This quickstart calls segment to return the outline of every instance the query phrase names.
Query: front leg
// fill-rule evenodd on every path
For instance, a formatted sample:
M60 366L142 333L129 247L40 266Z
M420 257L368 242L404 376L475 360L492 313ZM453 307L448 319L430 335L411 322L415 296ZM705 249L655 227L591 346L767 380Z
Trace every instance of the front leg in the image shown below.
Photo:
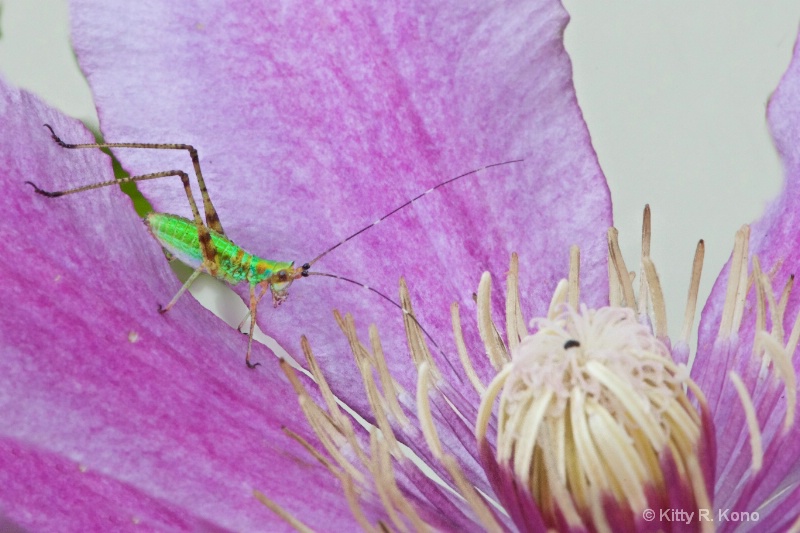
M252 369L260 365L258 362L254 364L250 362L250 357L257 314L258 299L256 296L256 285L252 283L250 285L250 313L250 323L248 344L246 356L246 363L247 367Z

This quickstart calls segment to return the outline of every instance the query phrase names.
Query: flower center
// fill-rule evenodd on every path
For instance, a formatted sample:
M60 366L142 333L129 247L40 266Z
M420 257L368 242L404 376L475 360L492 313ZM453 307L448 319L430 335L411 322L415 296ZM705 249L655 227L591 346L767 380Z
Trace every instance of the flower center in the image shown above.
M555 319L536 319L532 324L536 332L523 340L513 356L511 373L506 382L504 394L509 395L508 410L519 406L519 401L548 394L553 394L553 401L547 412L546 416L563 416L572 392L576 389L594 403L611 413L624 412L624 405L631 401L650 402L649 395L660 395L659 404L672 400L679 391L683 378L676 378L665 366L669 361L669 352L665 345L653 336L649 328L637 322L631 309L606 307L596 310L582 309L580 313L568 307Z
M664 480L660 463L668 447L682 467L688 467L700 434L700 420L682 390L688 372L672 363L667 347L654 336L648 327L637 322L633 311L627 308L605 307L594 311L583 307L579 312L566 305L561 313L552 318L535 319L532 323L535 333L524 338L514 353L507 371L497 377L504 380L499 413L496 460L541 503L562 500L561 494L570 493L578 514L591 514L591 506L598 496L610 497L637 512L648 508L648 491L664 489Z

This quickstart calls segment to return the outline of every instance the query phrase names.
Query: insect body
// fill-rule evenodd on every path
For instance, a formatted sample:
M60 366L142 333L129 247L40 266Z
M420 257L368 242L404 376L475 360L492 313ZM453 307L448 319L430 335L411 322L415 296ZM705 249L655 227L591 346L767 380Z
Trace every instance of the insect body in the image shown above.
M192 146L183 144L120 143L90 144L69 144L61 140L49 125L44 125L49 129L54 141L62 147L70 149L97 148L126 148L184 150L189 152L202 196L206 223L202 220L190 186L189 176L181 170L172 170L112 180L62 191L47 191L28 181L38 194L51 198L129 182L137 182L173 176L181 178L193 215L192 220L177 215L153 212L146 216L145 221L151 233L170 257L174 257L193 267L194 271L168 304L164 307L159 306L159 312L164 313L172 307L203 271L233 285L245 282L249 284L249 338L245 362L249 368L255 368L260 363L250 363L250 356L259 300L270 290L275 308L288 298L288 289L294 280L312 275L334 278L364 287L402 309L399 304L379 291L353 280L332 274L310 271L311 266L326 254L434 190L456 180L488 168L522 161L512 160L480 168L444 181L396 208L373 223L366 226L331 247L300 267L295 267L293 262L273 261L250 254L227 238L204 183L197 152Z
M287 291L293 280L304 276L302 268L293 268L293 262L282 262L269 260L250 254L223 235L213 230L208 230L216 255L217 271L212 275L233 285L245 282L271 289L275 306L281 304L288 295ZM169 214L153 212L147 215L145 221L151 233L171 255L197 270L202 270L204 257L199 235L195 223L182 217Z

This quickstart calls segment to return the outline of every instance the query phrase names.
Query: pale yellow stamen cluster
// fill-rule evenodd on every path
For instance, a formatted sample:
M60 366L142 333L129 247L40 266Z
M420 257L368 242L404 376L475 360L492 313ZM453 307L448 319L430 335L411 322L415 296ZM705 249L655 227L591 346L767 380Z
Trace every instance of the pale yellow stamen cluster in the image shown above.
M650 208L645 210L638 296L633 289L634 273L627 270L613 227L608 231L609 307L593 310L579 307L579 250L571 248L569 277L557 285L546 317L532 321L530 334L520 306L518 257L513 253L507 279L504 339L491 314L491 278L487 272L481 279L477 294L479 334L496 375L487 386L474 368L462 334L459 307L453 303L451 313L456 349L466 377L481 399L474 430L480 457L489 448L500 468L513 477L515 486L526 488L549 525L559 515L569 527L583 527L588 516L595 530L611 530L603 503L609 497L639 513L649 505L648 494L667 490L662 461L667 456L699 509L712 507L698 455L710 417L703 392L689 377L687 366L675 363L669 350L664 299L656 269L650 257ZM434 464L428 464L446 488L444 494L471 512L475 523L492 532L501 528L490 497L477 491L438 434L431 400L464 419L429 351L423 332L413 313L406 285L401 279L401 296L407 340L418 375L416 397L411 396L390 376L375 326L369 328L369 348L359 341L352 317L335 316L353 351L377 427L367 427L368 439L340 407L304 338L302 347L326 408L317 405L294 370L286 362L281 365L295 387L301 405L326 455L290 430L288 434L339 479L353 514L364 530L431 530L398 485L396 474L416 469L400 442L425 441ZM776 378L751 390L735 372L730 377L744 407L750 433L753 472L761 467L763 446L751 394L763 392L759 387L785 385L787 401L784 429L793 424L796 399L795 375L790 358L800 340L800 315L785 343L782 322L793 280L789 280L777 302L768 279L754 257L752 277L747 276L748 227L738 232L718 339L725 339L739 332L749 286L756 286L757 312L754 352L760 357L761 376L771 373ZM676 344L686 346L693 326L704 248L701 240L696 251L682 333ZM361 504L368 499L381 504L387 519L371 524ZM298 530L306 527L261 493L255 493L261 501ZM772 331L766 332L766 310L772 318ZM415 398L416 417L407 410ZM495 427L495 439L489 439L489 427Z
M688 382L688 370L673 363L668 350L637 318L634 312L647 313L647 306L637 302L616 241L616 230L609 231L609 263L611 273L626 272L609 288L619 307L577 311L571 304L578 302L578 249L572 248L569 281L562 281L556 289L547 317L532 321L533 334L527 336L519 308L517 261L513 256L508 279L506 316L512 360L498 373L483 396L475 432L479 443L485 440L496 398L501 397L498 413L495 455L498 465L509 470L518 483L526 487L547 520L560 513L571 526L580 527L587 513L600 530L609 528L599 501L610 496L638 511L648 508L647 490L665 490L659 457L668 448L682 472L694 478L698 504L709 504L696 454L701 433L700 418L683 391ZM649 257L644 257L642 286L653 303L656 329L666 335L666 323L658 279ZM479 291L479 322L491 321L490 301ZM491 282L487 274L480 282L487 295ZM504 351L504 347L495 343L493 350Z
M688 376L670 360L668 351L635 317L631 310L620 308L583 309L581 313L568 308L552 319L537 319L532 326L538 331L521 342L507 371L494 379L503 385L498 415L496 458L499 464L512 470L517 481L524 483L537 502L556 501L571 523L579 524L578 512L591 513L600 496L612 496L639 512L648 507L646 490L665 491L660 461L661 454L668 447L682 470L701 479L702 474L694 457L701 434L700 419L682 389ZM483 405L492 406L493 398L487 394ZM708 503L707 495L702 495L701 503Z

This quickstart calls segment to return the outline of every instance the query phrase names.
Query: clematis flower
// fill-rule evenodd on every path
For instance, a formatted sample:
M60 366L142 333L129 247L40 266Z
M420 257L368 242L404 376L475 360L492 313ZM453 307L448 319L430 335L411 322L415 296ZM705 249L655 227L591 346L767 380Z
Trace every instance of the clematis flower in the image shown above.
M471 529L518 522L496 473L487 454L478 455L472 425L482 410L472 382L488 384L497 364L471 354L473 380L457 367L451 340L451 301L474 310L472 292L483 271L503 273L511 252L519 254L521 298L513 316L550 318L544 332L583 314L548 314L553 293L569 262L571 243L581 249L580 302L595 310L609 302L605 229L611 225L610 198L573 93L570 64L560 40L568 18L557 1L484 3L480 7L421 3L329 5L198 2L191 6L151 0L108 7L103 1L75 0L72 5L74 44L97 101L103 134L110 141L189 142L198 148L209 189L228 235L249 250L275 259L305 261L440 180L496 162L523 157L525 162L484 171L412 206L325 257L318 268L363 281L387 294L404 275L418 304L410 331L422 324L440 348L426 355L417 331L411 341L421 372L408 360L403 318L389 303L330 279L299 280L281 309L260 313L260 326L296 356L312 353L309 343L297 344L302 332L313 341L319 386L287 369L288 382L264 349L253 355L264 364L255 373L243 367L244 340L186 297L163 318L154 311L180 286L119 192L107 189L54 200L34 196L24 180L57 190L109 179L110 165L102 154L61 150L40 125L48 122L67 141L88 142L90 134L23 93L3 86L0 169L5 181L3 275L0 374L0 511L7 523L34 530L125 530L144 525L152 529L252 530L284 527L269 509L317 528L336 530L379 524ZM796 425L780 434L788 404L778 401L790 378L776 380L770 363L760 397L748 364L758 321L740 296L732 322L720 303L725 272L705 310L694 378L705 395L712 422L701 417L701 429L719 443L715 473L701 465L708 498L747 511L766 501L764 526L779 529L796 515ZM753 226L751 246L771 278L783 284L792 266L792 181L766 220ZM186 154L115 152L132 175L187 166ZM188 214L180 184L160 183L141 187L158 211ZM749 386L760 431L750 431L726 375L733 368ZM350 360L345 354L372 321L380 325L380 356ZM778 112L782 154L791 157L793 77L783 84L786 103ZM407 445L467 500L440 489L397 451ZM464 322L462 353L475 354L496 331L488 321L476 327ZM382 430L384 438L368 433L338 413L333 394ZM742 449L758 433L767 445L761 470L747 477L752 460ZM663 385L677 399L687 378L664 362ZM479 300L495 317L506 304L483 286ZM342 317L346 338L329 314L334 307L351 311L360 325ZM776 307L787 320L797 314L796 298L790 294ZM737 342L716 341L719 321ZM324 425L309 429L302 419L311 412ZM496 498L510 515L487 506L483 498ZM388 419L371 407L391 400ZM380 370L381 388L371 385L372 364ZM688 415L699 406L676 400ZM487 430L488 449L502 442ZM402 425L392 441L387 423ZM328 416L311 401L326 402Z

